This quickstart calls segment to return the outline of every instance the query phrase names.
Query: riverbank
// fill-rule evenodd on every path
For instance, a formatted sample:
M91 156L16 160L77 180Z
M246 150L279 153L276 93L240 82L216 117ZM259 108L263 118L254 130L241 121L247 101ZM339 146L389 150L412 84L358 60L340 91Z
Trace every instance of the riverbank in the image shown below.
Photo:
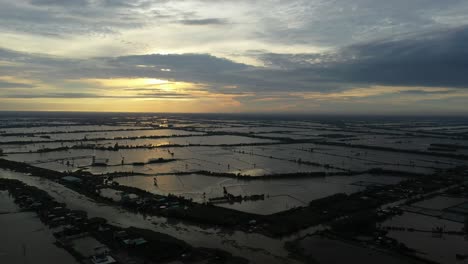
M121 228L107 223L106 219L98 218L88 218L84 212L66 209L66 204L58 203L44 191L35 188L16 180L0 179L0 190L7 190L17 203L23 210L35 212L43 223L56 229L61 228L54 234L60 245L68 251L79 261L87 260L91 256L86 256L75 247L72 241L78 238L88 237L93 239L109 248L104 252L97 253L91 257L99 255L102 257L107 256L119 260L119 263L127 263L131 260L138 261L134 263L145 263L145 261L167 262L178 261L194 263L193 262L216 260L216 263L248 263L245 259L234 257L228 253L220 250L193 247L183 241L174 238L165 234L138 228Z

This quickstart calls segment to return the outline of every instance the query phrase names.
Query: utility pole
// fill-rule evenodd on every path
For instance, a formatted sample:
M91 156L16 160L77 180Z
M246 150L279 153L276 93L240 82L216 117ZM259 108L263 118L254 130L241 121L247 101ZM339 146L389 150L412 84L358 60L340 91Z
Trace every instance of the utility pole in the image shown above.
M23 242L22 246L23 252L24 263L27 264L26 250L26 246Z

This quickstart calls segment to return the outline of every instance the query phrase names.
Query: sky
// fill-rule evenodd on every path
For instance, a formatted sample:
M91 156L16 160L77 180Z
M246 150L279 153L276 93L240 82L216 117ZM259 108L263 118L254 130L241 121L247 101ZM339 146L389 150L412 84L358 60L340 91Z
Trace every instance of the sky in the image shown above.
M0 110L25 111L180 112L194 112L237 113L242 112L332 114L462 114L468 114L468 1L462 0L255 0L0 0Z

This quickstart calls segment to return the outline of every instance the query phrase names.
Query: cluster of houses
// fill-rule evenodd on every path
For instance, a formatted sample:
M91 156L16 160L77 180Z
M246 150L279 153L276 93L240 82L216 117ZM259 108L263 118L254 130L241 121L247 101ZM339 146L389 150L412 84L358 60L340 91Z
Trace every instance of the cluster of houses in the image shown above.
M209 200L209 204L216 204L229 203L231 204L236 203L240 203L243 201L251 201L264 200L266 195L262 194L256 194L243 196L241 195L234 195L228 192L226 188L227 187L223 187L223 196L219 197L214 197L207 199ZM204 194L204 199L206 195L207 194Z
M85 237L90 236L90 231L99 229L106 221L105 219L97 218L87 218L86 212L67 209L64 205L50 199L46 196L41 197L31 195L31 192L17 187L14 194L15 198L15 202L23 209L36 211L41 221L50 227L54 231L54 235L57 239L58 243L67 248L73 248L73 240ZM101 247L90 254L89 258L93 264L106 264L117 263L114 258L109 254L110 250L101 246ZM85 255L89 254L81 254Z
M31 210L36 212L43 223L49 227L60 245L88 263L99 264L108 264L117 263L116 259L107 245L111 245L117 251L136 248L147 243L146 239L138 235L129 233L124 229L107 224L106 220L102 218L87 218L87 212L67 209L65 205L54 200L47 194L33 188L20 184L14 184L13 187L8 188L16 203L24 210Z
M119 203L126 207L142 212L157 211L172 209L184 209L189 200L171 195L167 196L160 196L139 191L138 194L133 193L126 189L129 187L121 186L110 177L103 180L101 185L98 179L90 184L89 180L73 176L66 176L61 178L61 181L73 186L91 188L99 193L101 197L107 198ZM104 192L104 190L113 190L115 195L107 196L108 192Z
M102 190L107 189L114 190L116 195L107 196L104 192L99 193L103 197L112 199L115 202L120 202L124 206L140 212L148 212L163 211L171 209L180 210L187 210L189 205L190 205L191 201L184 198L172 195L165 196L153 194L148 193L136 190L127 190L127 187L121 187L115 182L110 179L106 179L103 186ZM153 184L157 185L157 180L155 179ZM133 193L133 191L137 193Z

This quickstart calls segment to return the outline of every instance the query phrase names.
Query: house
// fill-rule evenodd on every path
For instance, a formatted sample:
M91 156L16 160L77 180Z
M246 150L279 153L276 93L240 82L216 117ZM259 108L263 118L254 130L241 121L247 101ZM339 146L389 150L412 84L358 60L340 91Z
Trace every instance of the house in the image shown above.
M108 264L117 263L115 259L111 256L106 254L100 254L102 255L98 255L92 256L91 260L93 264Z
M75 183L79 184L82 183L82 180L79 178L72 176L67 176L60 178L64 181L71 183Z
M127 239L123 240L123 243L128 246L137 246L147 243L147 241L143 238L139 237L141 238L131 239Z

